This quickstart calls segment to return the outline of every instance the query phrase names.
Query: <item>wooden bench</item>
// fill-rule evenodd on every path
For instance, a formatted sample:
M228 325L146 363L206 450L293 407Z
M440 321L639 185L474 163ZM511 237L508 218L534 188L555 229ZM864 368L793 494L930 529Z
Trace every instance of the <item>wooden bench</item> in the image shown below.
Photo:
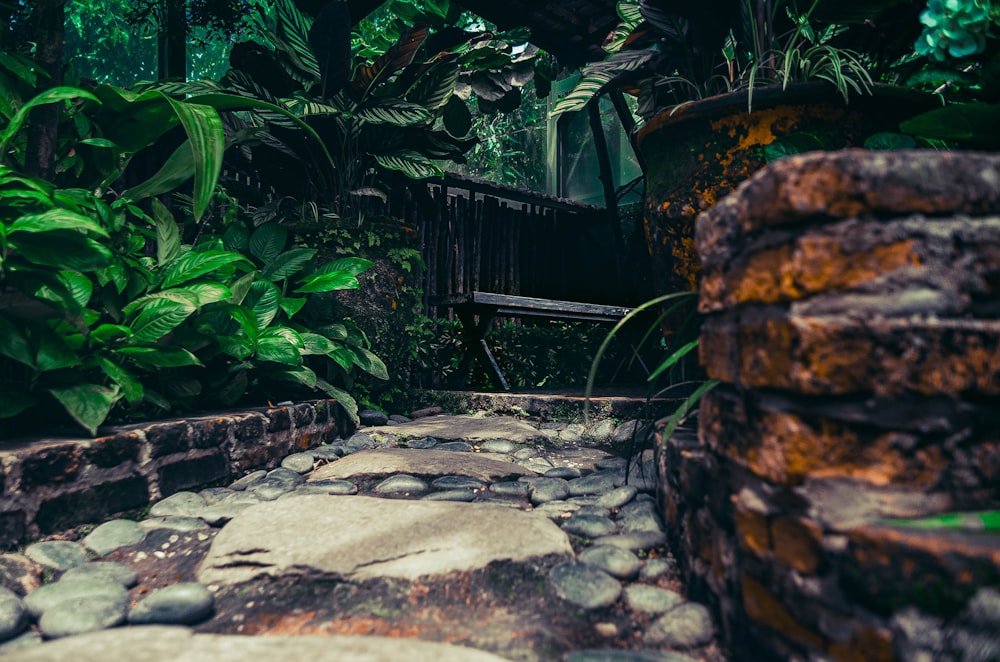
M514 317L533 316L544 318L601 322L617 322L630 313L633 309L626 307L564 301L474 291L467 293L429 297L428 302L432 306L453 308L461 321L463 341L466 349L458 369L463 385L467 384L471 366L477 358L483 359L490 367L505 391L509 391L510 387L485 340L497 315Z

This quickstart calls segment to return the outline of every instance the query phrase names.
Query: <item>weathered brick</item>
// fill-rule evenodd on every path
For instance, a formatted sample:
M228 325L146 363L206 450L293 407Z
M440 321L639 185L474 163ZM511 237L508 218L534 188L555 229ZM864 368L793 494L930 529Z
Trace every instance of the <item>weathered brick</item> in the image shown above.
M186 421L175 421L171 422L153 424L144 432L149 445L151 458L156 458L188 450L190 446L189 427Z
M770 524L770 533L775 560L806 575L814 575L822 562L822 529L815 523L805 518L777 517Z
M229 467L222 453L213 453L200 457L181 460L161 466L158 471L159 489L162 496L168 496L177 492L197 487L201 487L227 480L229 476Z
M710 377L752 388L779 388L806 394L827 395L870 393L883 396L913 393L924 395L979 393L990 396L1000 395L1000 320L944 319L853 319L846 316L801 316L775 309L732 312L706 320L702 328L700 357Z
M820 219L841 219L867 217L900 217L919 213L933 216L961 214L984 216L1000 214L1000 157L990 153L918 151L877 152L849 149L829 152L813 152L783 159L758 172L709 210L699 216L696 226L697 245L703 266L712 267L731 262L745 251L747 242L764 228Z
M21 510L0 512L0 549L6 549L14 547L24 542L26 535L26 514Z
M299 428L311 425L316 420L316 413L315 409L311 404L303 403L295 406L291 408L292 416L296 428Z
M138 458L138 454L142 441L141 435L136 431L120 433L112 436L96 438L89 445L84 452L85 459L97 467L106 468L114 467L130 461L135 462Z
M291 425L291 416L288 407L283 406L266 410L265 413L269 420L267 431L271 433L290 429Z
M20 488L24 491L29 491L39 486L71 482L76 479L81 469L82 451L82 444L75 442L40 445L29 453L24 455L21 464L21 473Z
M245 416L234 417L233 424L233 435L236 442L240 444L262 443L266 437L267 425L267 419L261 414L253 414Z
M229 417L221 416L219 417L201 417L190 420L192 448L201 449L220 448L226 444L235 426L233 419Z
M822 650L825 644L825 638L799 622L783 603L754 578L744 574L742 581L742 592L743 604L746 615L756 623L780 634L784 637L803 645Z
M893 650L892 633L887 629L873 627L867 624L855 621L855 631L850 640L844 643L833 641L829 644L828 652L831 658L840 662L853 662L857 660L864 660L868 662L892 662L898 659Z
M770 553L773 547L767 516L746 510L737 505L734 511L735 522L737 538L741 549L759 555Z
M107 482L72 492L66 492L45 501L40 506L35 520L42 534L52 533L76 526L83 523L97 522L113 514L142 507L149 502L149 489L145 477L136 475L119 480Z
M951 617L958 613L979 587L1000 585L1000 537L973 532L881 526L872 524L857 527L848 534L849 544L838 562L842 570L842 585L851 598L875 611L888 614L908 605L913 605L928 613Z

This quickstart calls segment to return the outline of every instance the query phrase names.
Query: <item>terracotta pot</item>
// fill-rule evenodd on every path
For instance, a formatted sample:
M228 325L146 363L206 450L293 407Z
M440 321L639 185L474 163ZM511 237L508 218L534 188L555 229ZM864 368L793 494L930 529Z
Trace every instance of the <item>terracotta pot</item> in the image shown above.
M898 123L940 103L934 97L892 86L876 86L873 95L853 96L848 105L832 86L823 82L754 89L750 113L746 91L699 100L658 114L639 130L638 147L646 172L646 194L644 220L656 294L696 290L700 266L694 246L694 218L767 163L766 147L781 139L793 144L799 151L832 150L862 145L867 138L879 132L898 132Z

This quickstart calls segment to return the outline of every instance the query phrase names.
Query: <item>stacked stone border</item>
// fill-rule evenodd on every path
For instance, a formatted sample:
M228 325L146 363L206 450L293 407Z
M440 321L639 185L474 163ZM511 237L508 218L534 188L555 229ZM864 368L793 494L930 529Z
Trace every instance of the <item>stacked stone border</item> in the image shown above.
M223 484L258 468L275 468L282 458L295 451L308 449L344 434L354 427L335 399L113 427L94 438L43 438L0 442L0 549L12 548L32 539L87 523L97 523L112 515L137 510L176 492L209 485Z
M956 529L923 529L900 525L897 520L1000 507L1000 155L917 151L883 153L846 150L790 157L766 167L698 219L697 238L703 269L699 307L705 317L699 350L708 375L722 383L702 400L697 431L683 430L657 442L658 490L671 544L688 585L689 596L714 608L724 638L739 660L983 660L1000 658L1000 534L977 530L974 515Z

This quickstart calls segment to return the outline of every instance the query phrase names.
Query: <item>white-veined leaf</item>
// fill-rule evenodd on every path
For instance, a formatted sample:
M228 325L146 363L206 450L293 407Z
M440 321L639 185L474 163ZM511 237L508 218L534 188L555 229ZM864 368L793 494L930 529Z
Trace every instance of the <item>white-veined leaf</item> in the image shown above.
M422 179L443 176L443 171L428 158L414 151L405 150L391 155L374 155L377 162L383 167L401 172L412 179Z
M380 98L358 110L356 115L359 119L372 124L389 124L402 127L411 126L426 122L434 116L427 108L416 103L392 98Z

